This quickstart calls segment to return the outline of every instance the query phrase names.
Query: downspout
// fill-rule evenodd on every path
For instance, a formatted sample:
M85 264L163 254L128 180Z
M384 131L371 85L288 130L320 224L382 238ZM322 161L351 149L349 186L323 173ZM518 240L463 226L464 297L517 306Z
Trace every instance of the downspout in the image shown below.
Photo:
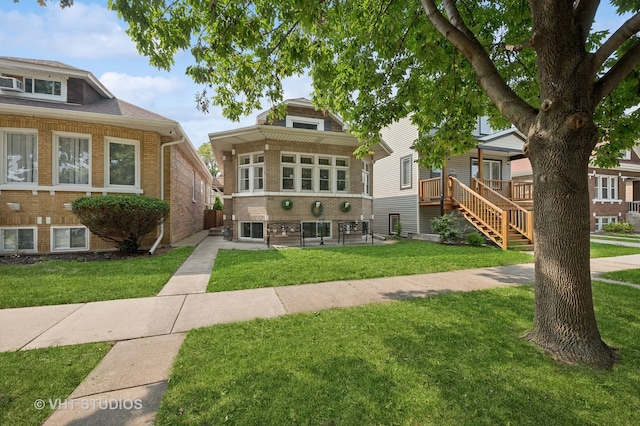
M161 150L160 155L160 199L164 201L164 147L180 144L185 142L186 138L183 137L179 140L165 143L160 146ZM147 254L152 255L160 244L163 238L164 234L164 218L160 225L160 233L158 237Z

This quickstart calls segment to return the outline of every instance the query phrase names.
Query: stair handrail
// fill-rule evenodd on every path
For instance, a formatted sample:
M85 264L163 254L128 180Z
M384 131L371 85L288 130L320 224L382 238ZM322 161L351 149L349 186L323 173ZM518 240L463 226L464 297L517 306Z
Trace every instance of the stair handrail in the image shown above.
M497 206L476 192L454 177L449 177L449 184L450 198L459 205L457 207L473 217L481 226L476 226L477 229L503 249L507 249L508 239L508 212Z
M528 239L532 244L533 240L533 212L526 209L509 199L505 197L477 178L472 178L472 185L475 191L479 193L482 197L487 199L500 206L509 212L509 226L516 231Z

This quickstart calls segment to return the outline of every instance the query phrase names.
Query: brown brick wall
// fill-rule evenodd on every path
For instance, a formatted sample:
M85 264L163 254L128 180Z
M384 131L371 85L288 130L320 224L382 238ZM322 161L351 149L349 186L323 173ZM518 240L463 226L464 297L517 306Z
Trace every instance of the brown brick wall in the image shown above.
M102 188L104 184L104 174L105 136L140 141L141 175L141 185L144 195L160 198L159 168L155 165L159 164L161 137L158 133L98 124L40 118L4 115L0 117L0 128L38 129L38 185L43 186L53 186L52 175L52 132L67 132L91 135L91 187ZM65 209L64 204L87 194L83 189L76 192L37 190L35 194L30 190L8 190L0 188L0 226L38 227L38 252L50 252L50 225L79 225L77 218L69 211ZM176 219L165 231L165 241L174 242L186 235L203 228L204 200L198 189L196 203L191 202L191 177L186 185L183 174L194 169L193 165L188 164L184 151L174 146L171 150L171 155L166 152L166 160L177 173L181 182L172 191L170 183L174 173L166 173L165 199L178 204L172 217ZM112 245L92 235L89 242L89 250L112 249ZM8 201L22 204L19 212L12 212L7 206ZM150 246L156 238L157 234L147 236L142 246ZM210 190L210 185L204 175L198 174L198 185L201 180L207 183L206 191ZM185 214L194 214L193 218L187 218ZM38 217L42 219L42 225L37 224ZM188 195L180 196L187 193L184 185L188 186ZM102 191L89 194L102 195ZM51 224L45 224L48 216ZM172 226L177 234L172 235Z
M164 163L169 167L169 173L165 173L165 184L171 195L166 199L171 201L171 207L169 223L164 227L168 227L170 238L169 243L174 243L204 229L204 214L207 202L207 195L210 188L207 178L189 159L184 147L180 144L171 147L170 160L169 164ZM192 199L194 178L195 172L195 196ZM171 182L170 186L167 178Z
M590 168L589 185L590 209L590 227L591 231L595 231L595 219L594 214L599 217L610 216L617 217L619 221L626 221L628 206L626 200L625 182L621 177L640 177L640 173L628 172L620 172L613 170L604 170L600 169L596 171L597 175L618 176L618 198L622 200L622 203L610 202L604 202L594 201L596 178L590 175L595 171Z

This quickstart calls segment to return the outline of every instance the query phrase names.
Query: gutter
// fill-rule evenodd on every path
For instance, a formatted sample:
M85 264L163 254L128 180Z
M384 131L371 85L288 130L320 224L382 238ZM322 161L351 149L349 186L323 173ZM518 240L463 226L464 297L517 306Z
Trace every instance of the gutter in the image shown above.
M164 147L180 144L185 142L187 138L183 137L179 140L161 144L160 149L160 199L164 200ZM152 255L160 244L163 238L164 234L164 219L160 225L160 233L158 237L147 254Z

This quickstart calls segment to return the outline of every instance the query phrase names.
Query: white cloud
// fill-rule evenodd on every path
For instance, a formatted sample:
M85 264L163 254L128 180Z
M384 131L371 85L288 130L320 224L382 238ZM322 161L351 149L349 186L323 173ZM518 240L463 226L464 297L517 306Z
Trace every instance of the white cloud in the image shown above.
M168 98L175 104L176 98L183 96L184 89L187 83L179 79L156 76L131 76L125 73L111 72L107 72L98 78L116 97L145 108L150 108L161 103Z
M16 56L26 56L19 53L26 48L32 51L37 51L44 60L63 56L72 58L91 59L117 56L124 57L139 57L134 44L127 35L116 14L97 4L85 4L77 1L73 7L63 9L54 6L40 7L37 14L15 6L15 10L0 14L0 25L3 29L0 38L5 54Z

